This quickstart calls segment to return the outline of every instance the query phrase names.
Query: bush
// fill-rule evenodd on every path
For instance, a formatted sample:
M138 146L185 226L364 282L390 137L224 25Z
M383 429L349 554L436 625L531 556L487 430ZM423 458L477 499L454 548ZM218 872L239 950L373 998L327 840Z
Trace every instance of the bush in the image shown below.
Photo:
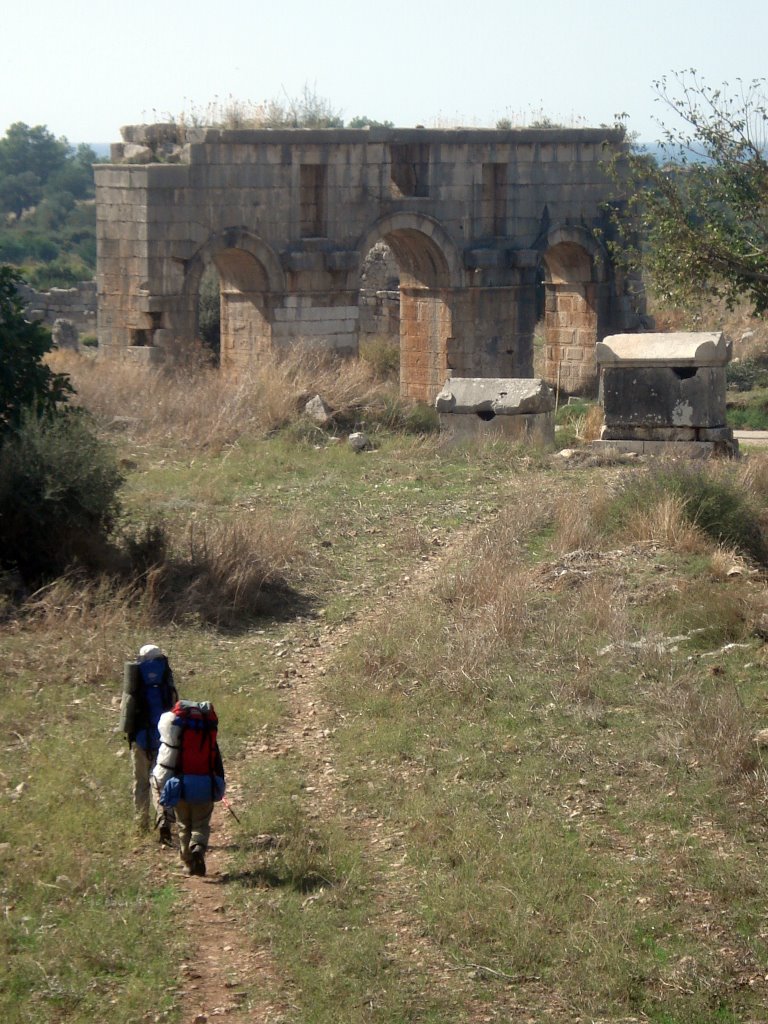
M673 498L684 520L718 543L730 546L764 564L768 558L768 548L763 532L759 511L750 501L729 473L708 467L660 464L648 473L630 480L607 506L605 512L609 526L620 529L625 527L639 511L662 505Z
M88 417L82 412L71 410L38 417L27 413L17 431L7 435L0 453L0 569L17 571L25 583L36 584L53 578L75 565L91 571L102 569L111 553L108 542L119 508L118 493L123 481L111 449L98 439Z
M91 278L91 270L78 258L64 255L60 255L43 266L30 267L25 276L30 285L38 290L45 291L58 287L70 288L75 286L81 281Z
M399 375L400 361L400 349L399 342L385 337L371 337L360 341L359 350L359 358L369 366L377 378L385 380L397 380Z
M126 533L123 539L132 575L142 577L146 610L157 621L195 621L226 628L239 626L260 615L280 615L284 610L303 608L304 601L287 580L288 565L303 559L302 538L306 531L306 525L294 520L278 524L256 518L242 521L191 521L185 525L159 521L149 523L133 534Z
M768 366L763 359L750 357L738 362L730 362L726 369L726 376L727 386L741 392L752 390L759 387L768 387Z
M20 279L19 274L10 267L0 266L0 436L17 429L26 410L33 410L37 413L51 412L71 394L72 390L67 375L53 372L44 362L44 358L51 348L50 332L39 323L27 321L24 314L24 304L17 289Z

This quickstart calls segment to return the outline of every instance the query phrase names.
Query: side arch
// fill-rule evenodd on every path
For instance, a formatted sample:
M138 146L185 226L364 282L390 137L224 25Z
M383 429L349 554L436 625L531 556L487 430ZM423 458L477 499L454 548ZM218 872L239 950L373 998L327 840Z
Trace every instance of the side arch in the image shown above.
M194 335L198 335L198 303L203 276L207 269L215 268L219 286L220 318L220 365L224 371L243 370L271 350L274 312L277 301L281 301L285 290L285 276L277 255L262 239L242 228L230 228L212 235L195 253L185 266L184 302L194 326Z
M256 235L240 227L225 229L212 235L193 255L186 263L184 286L185 293L193 292L197 293L202 275L207 266L216 262L215 256L228 250L235 250L250 254L264 269L268 290L272 292L282 294L286 286L285 275L278 256L270 246Z

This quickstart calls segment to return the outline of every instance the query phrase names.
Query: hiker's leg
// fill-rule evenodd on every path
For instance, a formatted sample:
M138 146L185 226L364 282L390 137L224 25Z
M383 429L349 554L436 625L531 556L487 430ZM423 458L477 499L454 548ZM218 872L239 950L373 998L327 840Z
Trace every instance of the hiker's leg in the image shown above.
M177 805L175 809L175 813L178 830L179 850L180 858L185 865L189 865L192 828L192 806L181 800Z
M190 805L191 813L191 835L190 846L200 846L203 850L207 849L210 835L210 823L214 805L212 802Z
M161 840L170 841L170 826L174 819L174 814L172 809L166 810L160 803L160 791L152 776L152 772L156 764L158 751L146 751L147 762L149 769L148 774L152 807L154 812L154 826L161 829Z
M149 829L150 790L150 761L146 751L134 743L131 749L131 755L133 775L133 796L135 817L137 826L143 829Z

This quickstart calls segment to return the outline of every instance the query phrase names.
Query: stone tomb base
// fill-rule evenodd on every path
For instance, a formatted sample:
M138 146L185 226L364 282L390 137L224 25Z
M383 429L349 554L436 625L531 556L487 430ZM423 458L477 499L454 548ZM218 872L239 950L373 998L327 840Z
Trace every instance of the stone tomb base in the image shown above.
M453 378L448 380L434 403L440 420L441 437L453 443L484 438L501 438L538 445L550 445L554 443L554 395L546 383L540 379L496 378Z
M638 440L618 439L612 440L602 439L591 443L591 447L599 451L611 451L623 454L653 455L694 459L700 458L704 459L719 456L727 456L732 457L738 455L738 441L732 438L724 441L700 441Z

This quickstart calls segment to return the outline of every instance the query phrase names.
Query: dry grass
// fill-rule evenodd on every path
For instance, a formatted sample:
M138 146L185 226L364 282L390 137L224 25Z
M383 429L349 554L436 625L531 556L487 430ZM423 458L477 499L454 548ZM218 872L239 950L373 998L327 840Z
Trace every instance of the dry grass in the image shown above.
M173 369L158 369L128 362L108 361L62 351L52 352L49 358L52 369L70 374L78 396L77 400L95 416L101 425L151 443L170 441L187 448L220 448L245 436L262 436L299 419L306 400L319 393L341 421L354 417L355 410L380 403L392 388L377 381L374 370L365 361L335 359L299 345L287 355L264 357L258 366L235 377L201 364Z
M298 518L277 522L258 516L240 517L236 520L191 521L177 527L171 536L166 559L148 571L146 585L147 605L152 618L200 621L226 627L252 620L255 615L279 612L284 605L296 606L297 596L288 582L289 575L304 560L306 527Z
M645 508L638 508L634 517L627 523L622 532L624 537L631 542L649 541L670 549L691 553L712 549L712 542L698 529L685 518L685 500L673 494L663 494L657 501Z
M27 669L42 680L51 679L53 672L50 651L52 642L56 648L55 674L57 678L69 677L88 685L120 677L119 651L132 648L136 634L149 625L151 620L146 604L135 586L118 584L106 578L89 583L78 576L64 576L33 594L23 606L23 614L5 625L8 632L22 631L36 637L48 637L47 643L31 642L26 647ZM69 638L76 638L76 642L67 642Z

